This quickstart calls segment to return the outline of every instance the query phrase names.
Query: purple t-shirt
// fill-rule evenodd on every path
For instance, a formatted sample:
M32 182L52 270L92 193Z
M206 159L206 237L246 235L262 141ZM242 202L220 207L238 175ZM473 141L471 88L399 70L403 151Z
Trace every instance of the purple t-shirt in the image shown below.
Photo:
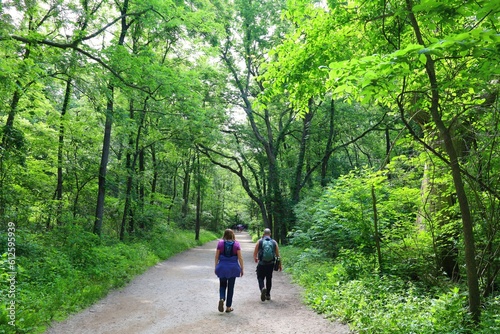
M234 241L233 250L233 255L237 255L237 251L242 249L241 248L240 244L238 241ZM223 240L219 240L216 250L217 248L220 252L220 254L224 254L224 240L222 239Z

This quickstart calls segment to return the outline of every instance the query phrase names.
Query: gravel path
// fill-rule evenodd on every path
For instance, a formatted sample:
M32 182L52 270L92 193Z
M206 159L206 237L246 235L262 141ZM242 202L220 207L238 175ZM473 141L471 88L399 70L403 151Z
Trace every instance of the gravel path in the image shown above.
M233 333L280 333L315 334L320 333L345 334L349 333L348 327L339 323L329 322L302 304L300 288L293 284L285 273L275 272L273 278L272 301L261 302L255 271L256 265L252 260L254 244L247 233L237 233L237 240L241 242L244 259L245 272L243 277L237 278L233 303L234 313L221 313L217 311L218 297L218 281L213 268L216 244L214 241L179 254L157 265L135 279L123 289L114 291L98 303L60 323L53 323L45 334L77 334L81 333L104 334L112 333L129 334L149 334L188 333L192 334Z

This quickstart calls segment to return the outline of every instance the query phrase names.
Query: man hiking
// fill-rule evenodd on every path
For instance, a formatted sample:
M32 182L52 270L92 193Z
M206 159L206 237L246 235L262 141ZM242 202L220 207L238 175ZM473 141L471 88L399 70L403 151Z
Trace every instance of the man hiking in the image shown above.
M279 248L277 242L271 238L271 230L267 227L263 233L263 237L259 240L255 246L253 257L255 262L258 263L257 268L257 275L258 283L261 294L261 301L271 300L270 293L272 286L272 277L276 260L278 263L278 271L282 270L279 252Z

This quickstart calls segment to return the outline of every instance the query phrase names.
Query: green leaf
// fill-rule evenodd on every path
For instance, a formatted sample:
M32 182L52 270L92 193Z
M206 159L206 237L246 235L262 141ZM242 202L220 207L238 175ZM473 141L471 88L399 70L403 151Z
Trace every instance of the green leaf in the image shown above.
M426 64L427 60L427 56L426 58L425 54L420 54L419 56L419 60L422 64Z

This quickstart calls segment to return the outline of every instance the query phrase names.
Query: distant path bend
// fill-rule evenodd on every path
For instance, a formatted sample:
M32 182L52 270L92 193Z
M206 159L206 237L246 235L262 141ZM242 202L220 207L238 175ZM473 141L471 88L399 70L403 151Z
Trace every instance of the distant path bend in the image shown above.
M217 311L218 297L218 280L214 273L214 261L216 240L177 255L151 268L122 289L114 291L96 304L60 323L53 323L45 334L180 334L184 333L195 334L230 333L263 334L276 333L317 334L321 333L342 334L350 333L348 326L328 321L302 304L300 288L293 284L285 273L275 272L273 279L272 301L261 302L255 272L256 265L253 261L253 252L254 244L246 232L236 234L237 240L241 243L244 260L245 272L243 277L237 278L233 303L234 313L221 313Z

